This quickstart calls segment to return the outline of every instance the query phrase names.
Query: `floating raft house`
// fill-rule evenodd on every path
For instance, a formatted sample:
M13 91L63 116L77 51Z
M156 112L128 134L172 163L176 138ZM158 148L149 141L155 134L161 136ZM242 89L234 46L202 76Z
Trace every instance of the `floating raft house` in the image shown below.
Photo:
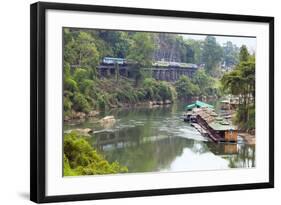
M223 118L218 116L218 114L214 111L213 106L199 101L194 102L196 103L186 106L187 111L188 109L188 114L186 115L188 119L184 121L189 121L193 122L192 124L201 134L210 138L214 141L217 142L237 142L238 131L236 127L230 124L227 120Z

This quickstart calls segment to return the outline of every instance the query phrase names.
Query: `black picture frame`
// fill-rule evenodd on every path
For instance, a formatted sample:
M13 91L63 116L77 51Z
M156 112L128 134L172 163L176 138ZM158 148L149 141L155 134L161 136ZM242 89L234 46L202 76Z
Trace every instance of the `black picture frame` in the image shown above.
M115 198L148 196L208 192L268 188L274 188L274 18L262 16L236 15L212 13L192 12L182 11L164 10L103 6L74 4L38 2L31 5L30 10L30 199L35 202L39 203L84 200L91 200ZM115 13L137 15L146 15L165 17L173 17L203 19L227 20L268 23L269 27L269 109L269 181L261 183L238 184L232 185L209 186L186 188L178 188L151 190L130 191L120 192L96 193L52 196L46 196L46 168L45 164L46 138L45 118L46 106L46 95L45 91L46 87L45 75L46 71L45 64L45 60L46 16L46 9L60 10L111 13Z

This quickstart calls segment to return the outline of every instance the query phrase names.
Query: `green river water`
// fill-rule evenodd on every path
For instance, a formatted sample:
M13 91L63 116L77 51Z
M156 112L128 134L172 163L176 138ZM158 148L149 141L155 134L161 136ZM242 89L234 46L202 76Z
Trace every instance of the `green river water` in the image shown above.
M101 126L97 119L89 119L80 123L66 123L63 129L68 130L78 128L92 128L94 131L90 138L93 147L97 149L110 162L116 161L123 165L128 167L129 172L150 172L169 171L173 172L178 171L211 170L234 168L250 168L255 167L255 145L245 145L241 139L237 144L218 144L210 141L202 136L189 124L183 121L181 117L184 110L184 105L188 104L176 103L169 106L153 108L138 108L116 109L106 113L101 113L100 118L109 115L113 115L116 119L116 123L105 127Z

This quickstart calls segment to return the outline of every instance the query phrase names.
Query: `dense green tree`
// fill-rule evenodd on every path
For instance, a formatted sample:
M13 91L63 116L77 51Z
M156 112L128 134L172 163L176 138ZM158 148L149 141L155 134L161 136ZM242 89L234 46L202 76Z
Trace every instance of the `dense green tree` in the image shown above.
M223 53L221 46L216 42L216 38L212 36L207 36L203 43L202 54L202 61L205 65L206 72L209 74L214 77L218 77L219 76L219 72L220 70L218 68L219 64L221 61Z
M102 110L126 104L133 104L140 101L151 100L158 100L175 99L176 92L180 91L180 96L211 95L216 94L217 86L217 80L209 76L219 73L216 70L220 62L219 54L220 47L217 43L214 37L209 36L203 41L184 39L183 35L179 35L164 33L156 33L134 32L82 29L66 28L64 31L64 110L67 115L71 115L72 111L77 111L88 112L94 109ZM200 64L207 59L205 70L199 69L191 79L180 79L177 83L178 87L175 89L171 84L151 79L152 73L143 69L151 66L152 60L160 60L163 58L168 61L189 62ZM129 79L125 79L116 74L106 78L98 78L96 68L103 56L121 57L126 58L130 64ZM228 43L224 51L224 58L231 58L231 52L235 46ZM117 74L120 66L115 65ZM183 88L179 87L182 82Z
M213 79L209 76L206 74L204 69L198 69L195 74L193 78L192 77L192 82L197 85L198 85L199 89L200 89L200 93L203 95L207 95L208 93L207 94L207 89L211 87L213 82Z
M227 41L223 46L223 60L225 64L225 66L230 67L228 66L233 66L237 64L239 60L239 48L230 41Z
M82 68L76 68L73 75L73 79L77 82L80 82L84 80L85 79L89 78L89 75L87 70Z
M255 119L254 115L255 105L255 56L251 56L247 50L246 46L242 46L240 50L239 56L240 61L238 65L236 66L234 70L227 73L223 76L221 81L224 89L227 92L234 95L239 96L239 106L236 117L237 122L242 129L254 129L254 124Z
M113 50L114 50L114 56L121 58L126 58L126 57L128 53L127 53L129 49L130 45L132 42L127 32L117 32L119 33L118 37L118 41L115 42Z
M150 100L174 100L175 95L176 95L170 84L166 82L160 81L156 81L155 79L151 78L146 78L143 83L143 87L145 95L145 99Z
M93 78L96 74L96 68L99 63L100 59L100 55L98 51L97 50L96 44L96 40L89 32L83 31L72 31L69 29L65 28L64 31L64 57L65 63L69 63L70 67L76 68L77 67L81 68L82 67L87 69L89 74Z
M182 35L178 35L166 33L157 33L159 34L154 34L154 41L156 45L156 48L153 54L153 59L156 61L162 61L160 60L170 61L181 62L192 63L194 59L194 51L191 45L185 41Z
M127 167L119 165L119 163L117 162L110 163L92 147L88 141L83 137L74 132L64 135L64 176L90 175L101 174L123 173L128 171Z
M131 75L135 80L135 85L136 87L139 83L139 82L142 77L141 72L141 68L151 66L152 60L152 55L155 48L154 42L153 39L153 34L146 33L142 32L137 32L133 34L132 38L132 42L129 48L128 53L127 60L133 64L131 67Z
M64 56L64 63L67 64L65 63L69 64L69 68L72 65L77 64L75 63L76 59L76 55L77 55L75 48L75 39L77 35L77 34L72 32L69 28L64 28L63 31L64 48L63 52Z
M81 93L77 92L76 91L73 95L73 99L72 97L73 102L73 106L74 110L81 112L86 112L86 113L90 111L90 105L86 97L86 96Z
M201 40L187 39L186 42L187 46L188 44L191 50L189 54L190 58L190 61L191 63L200 64L202 63L201 59L202 53L203 42Z
M98 36L107 44L110 50L112 50L112 53L108 55L115 57L122 58L126 58L127 54L131 41L130 37L128 32L118 31L110 31L102 30L98 32Z
M224 91L228 92L234 95L239 95L242 91L242 84L240 83L244 83L244 80L241 75L241 71L238 69L234 69L234 70L225 74L224 75L221 80L222 82L223 87Z
M179 97L182 98L186 98L200 94L200 91L198 86L192 83L192 82L189 77L185 76L181 76L179 80L175 83L176 90Z
M153 39L153 35L148 33L142 32L136 32L132 37L132 42L129 48L127 58L128 60L133 62L141 66L150 66L152 61L152 55L155 48L154 42Z
M73 77L70 73L70 65L67 63L64 67L64 89L67 91L73 92L78 91L78 86L77 82L73 79Z
M79 65L79 67L89 67L93 69L98 65L99 61L99 54L95 45L95 41L92 36L88 33L84 32L80 32L76 40L75 49L77 52L77 65Z
M239 61L241 62L245 62L248 61L250 55L246 46L244 45L242 45L240 49L239 57Z

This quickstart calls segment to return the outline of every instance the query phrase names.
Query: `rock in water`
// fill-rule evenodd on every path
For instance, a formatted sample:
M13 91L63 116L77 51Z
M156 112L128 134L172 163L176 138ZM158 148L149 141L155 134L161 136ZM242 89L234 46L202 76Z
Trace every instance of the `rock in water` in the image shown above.
M165 100L165 104L170 104L173 103L169 100Z
M93 131L93 130L89 128L86 128L82 129L76 129L77 131L85 133L89 133Z
M102 126L106 127L110 127L114 125L116 121L117 120L113 117L115 116L107 116L103 118L98 122L100 122Z
M92 111L90 111L87 116L90 117L94 117L100 114L99 113L99 112L94 110Z
M93 132L93 129L87 128L76 128L78 129L68 130L64 131L64 133L68 133L75 132L80 135L86 136L90 136L89 133Z
M86 117L86 114L83 112L76 112L75 114L74 112L73 118L76 119L82 119Z

